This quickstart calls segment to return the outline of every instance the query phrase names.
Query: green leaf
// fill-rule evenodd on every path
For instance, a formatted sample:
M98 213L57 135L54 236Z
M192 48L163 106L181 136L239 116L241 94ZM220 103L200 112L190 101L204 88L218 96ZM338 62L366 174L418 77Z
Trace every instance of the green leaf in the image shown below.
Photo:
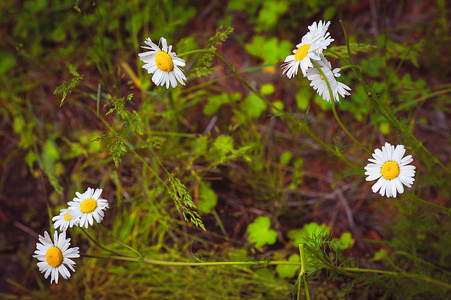
M266 109L266 103L254 94L250 94L241 105L241 111L249 118L256 118L260 116ZM247 119L245 120L241 120L243 124Z
M381 249L377 252L375 253L374 258L375 260L379 260L384 259L388 256L388 254L386 250L382 248L383 249Z
M286 1L282 1L264 1L258 17L258 26L256 30L258 31L270 29L274 27L279 19L279 16L284 13L288 10L288 4Z
M220 156L224 156L228 154L234 150L234 142L232 136L222 135L218 137L217 137L215 141L213 143L213 150L218 153L219 153Z
M60 101L60 106L62 106L65 99L67 95L71 93L73 89L77 86L84 77L83 75L78 75L80 76L77 76L68 81L64 81L62 85L61 85L55 89L54 94L58 94L62 92L63 94L63 96L61 102Z
M260 216L252 223L248 226L247 231L249 234L248 239L251 243L255 243L256 247L261 247L267 244L271 245L276 242L277 235L276 231L270 229L270 223L271 223L269 218L265 216Z
M291 265L277 265L276 270L276 271L281 278L290 278L294 277L299 266ZM290 256L288 260L290 262L299 262L300 259L299 256L300 255L294 254Z
M280 164L283 165L287 165L291 159L292 157L292 153L289 151L287 151L283 153L280 158Z
M292 244L296 247L300 246L298 245L304 242L306 238L311 238L315 233L315 235L319 234L322 230L326 230L330 231L330 230L326 224L318 225L317 223L313 222L308 224L304 225L302 229L292 230L291 230L287 233L288 237L294 240Z
M384 122L379 125L379 128L382 134L389 134L390 130L390 124L388 122Z
M302 89L297 93L296 97L296 101L298 108L302 110L306 110L308 107L309 103L309 99L311 99L312 93L310 90L306 89Z
M269 83L264 85L261 88L261 93L264 95L272 95L270 94L274 93L275 89L274 85L273 85Z
M255 36L252 41L252 42L245 45L245 49L252 55L256 56L262 59L264 64L274 64L284 60L286 56L290 54L293 47L290 42L286 41L280 41L275 37L269 38L262 36Z
M204 225L197 211L191 209L197 207L192 200L190 195L187 190L184 184L181 183L179 179L175 178L170 173L170 178L171 188L168 188L168 191L175 203L178 210L181 210L185 220L191 222L201 229L206 230Z
M219 95L213 95L208 97L208 101L207 105L204 106L203 111L205 114L210 116L213 115L218 111L222 104L227 103L228 103L239 100L241 97L241 93L233 93L231 94L227 93L223 93Z
M328 20L332 19L332 18L334 15L336 10L334 6L331 6L327 8L324 13L323 18L324 20Z
M352 237L351 233L347 232L344 232L341 236L339 240L337 241L339 242L343 245L338 247L338 248L344 250L350 247L354 244L355 240Z
M210 213L212 209L216 206L217 202L217 196L215 192L206 184L202 182L200 182L200 189L199 187L200 198L199 202L197 206L198 211L202 213Z

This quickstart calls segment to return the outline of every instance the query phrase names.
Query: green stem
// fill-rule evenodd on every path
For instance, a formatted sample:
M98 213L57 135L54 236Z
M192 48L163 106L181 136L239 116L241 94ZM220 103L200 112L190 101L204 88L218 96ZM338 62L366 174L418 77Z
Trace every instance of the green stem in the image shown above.
M125 258L125 255L110 249L104 247L93 238L83 227L79 227L88 239L95 245L101 249L102 249L113 254L118 255L122 257L123 255Z
M349 65L342 66L340 67L340 71L351 68L356 70L360 70L361 69L357 66L349 64Z
M339 267L332 264L320 255L312 248L306 245L305 244L306 249L311 253L319 260L321 261L324 266L330 269L351 277L356 277L352 273L356 272L367 273L373 273L393 276L396 277L404 277L411 278L416 280L420 280L439 286L443 287L447 289L451 289L451 285L431 278L426 276L414 273L388 271L371 269L350 268L344 267Z
M330 97L330 101L332 105L332 108L334 116L340 126L351 139L357 144L365 151L367 152L367 154L371 155L371 151L369 150L365 147L358 141L354 137L346 128L341 121L338 116L336 112L335 105L335 101L333 93L328 80L323 71L319 66L313 59L312 62L319 72L326 83L329 93Z
M420 198L416 196L412 193L408 191L406 191L404 192L408 195L408 199L412 199L418 202L424 203L425 204L430 205L444 211L449 215L451 213L451 209L431 202L429 202Z
M146 263L146 264L166 266L192 266L196 267L201 266L215 266L238 265L258 265L262 266L273 265L290 265L299 266L301 262L277 261L254 261L242 262L238 261L230 262L177 262L165 261L150 259L143 257L126 257L122 255L116 256L103 256L87 254L83 254L83 256L92 258L96 258L125 261Z
M380 274L389 275L397 277L401 276L424 281L447 289L451 289L451 285L431 278L420 274L413 273L397 272L378 270L371 269L349 268L340 268L343 270L350 272L354 272L375 273Z
M107 233L101 224L99 224L99 227L103 234L109 238L110 239L126 248L130 250L138 255L142 257L142 254L138 251L132 247L114 238Z
M328 49L324 50L325 55L326 54L329 53L335 56L340 59L345 61L349 64L351 64L351 62L346 58L341 55L337 52L334 51L330 49Z
M213 51L204 49L198 49L185 52L178 55L180 57L192 54L199 53L206 53L212 55L214 55L224 63L225 65L251 92L263 101L269 106L280 114L296 124L302 124L292 116L288 114L279 108L269 101L262 95L248 84L235 69L235 68L228 63L222 56ZM305 132L325 149L330 152L334 154L343 161L349 166L353 169L360 170L346 158L337 150L335 150L324 142L310 130L307 126L303 126L302 128Z
M307 279L305 261L306 261L305 256L304 248L304 244L299 244L300 257L301 263L301 268L300 275L298 276L302 277L304 284L304 286L306 297L307 300L310 300L309 287ZM298 299L299 297L299 289L298 291Z

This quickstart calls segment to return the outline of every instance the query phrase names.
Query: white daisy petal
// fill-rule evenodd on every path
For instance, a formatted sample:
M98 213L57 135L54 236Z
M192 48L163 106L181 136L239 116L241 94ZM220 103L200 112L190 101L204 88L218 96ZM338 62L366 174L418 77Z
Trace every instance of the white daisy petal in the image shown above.
M55 229L58 229L63 232L67 230L70 226L71 229L73 226L78 224L79 220L80 219L75 218L71 218L73 217L68 213L72 210L68 209L61 209L59 215L52 218L52 221L54 221L53 225Z
M80 257L78 247L73 248L69 248L70 244L70 238L67 240L65 231L58 236L58 231L55 231L54 236L54 240L52 241L49 234L45 232L43 237L39 235L39 240L41 244L37 243L37 249L34 253L36 254L32 256L38 259L37 265L41 273L44 273L44 278L47 279L50 275L50 283L58 283L59 275L60 275L65 279L69 279L71 275L67 267L68 267L74 272L75 263L68 257L75 258ZM44 239L46 243L42 243Z
M152 47L142 47L150 50L150 51L137 54L144 63L143 68L147 70L149 74L153 74L152 80L156 86L166 86L168 89L170 84L174 89L177 85L177 81L184 85L185 85L186 78L183 74L181 67L185 66L185 61L177 56L175 52L172 52L172 45L168 46L165 38L161 36L160 41L162 47L161 49L148 38L146 39L145 43ZM182 76L178 75L175 74L182 74Z
M312 59L316 60L320 60L320 55L324 49L326 49L333 40L329 35L331 35L327 32L330 22L327 23L320 21L317 26L315 21L311 26L308 26L309 32L303 36L300 43L296 45L296 49L292 51L295 55L291 55L287 56L282 65L282 74L286 74L288 78L291 78L298 73L299 66L304 76L305 76L308 68L313 66L310 60Z
M103 219L104 215L104 210L110 207L106 199L99 198L103 189L95 189L88 188L85 193L86 197L76 198L72 201L68 203L70 211L67 214L78 222L74 225L87 228L94 224L94 218L96 221L96 223L100 223Z
M316 62L323 72L330 86L333 95L334 101L339 102L340 100L338 96L339 94L343 97L351 94L346 90L351 90L348 86L338 81L335 79L341 75L337 72L340 70L335 69L334 72L331 69L331 64L325 57L321 52L319 55L320 59ZM309 60L310 66L305 73L306 77L311 81L310 87L311 85L323 99L329 102L331 101L330 93L327 84L322 75L317 68L312 65Z
M386 142L381 151L380 149L375 149L372 155L374 159L368 159L370 162L363 168L366 170L365 175L367 175L366 181L379 180L371 187L374 193L379 192L383 197L386 193L386 197L395 197L404 192L404 185L410 188L414 181L415 167L416 166L406 165L414 160L411 155L402 158L406 151L403 145L397 145L397 147Z

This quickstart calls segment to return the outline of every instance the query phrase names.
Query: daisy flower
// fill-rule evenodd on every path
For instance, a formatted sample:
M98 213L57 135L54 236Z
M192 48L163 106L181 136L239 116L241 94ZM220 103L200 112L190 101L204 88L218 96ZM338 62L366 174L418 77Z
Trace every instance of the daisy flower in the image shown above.
M44 232L44 237L39 235L39 239L40 243L35 244L37 249L34 253L33 257L37 258L39 261L37 264L40 272L44 274L46 280L51 273L51 284L54 280L56 284L58 283L59 273L65 279L69 279L71 276L67 267L73 272L75 272L74 266L77 264L70 258L79 258L79 247L69 248L71 238L66 239L66 232L62 232L58 238L58 231L55 231L54 236L54 243L48 233L49 232Z
M103 220L104 214L105 209L109 208L108 201L99 197L102 192L102 189L96 189L94 192L94 189L88 187L87 191L85 193L81 194L77 192L75 193L77 197L73 198L73 201L68 202L69 208L71 211L67 213L75 220L80 219L78 226L88 228L88 223L91 227L93 224L93 220L94 218L98 224Z
M374 159L367 159L371 162L365 168L365 175L368 175L366 181L378 180L372 187L374 194L378 191L383 197L385 193L387 197L396 197L398 191L399 195L404 192L403 184L409 187L414 183L415 166L407 165L414 160L411 155L402 158L405 153L405 149L403 145L397 145L396 148L392 145L386 142L384 147L382 145L382 152L380 149L376 149L372 155Z
M174 89L177 85L177 80L183 85L185 85L186 78L181 67L185 66L185 61L182 59L177 57L176 53L171 51L173 46L171 44L168 48L166 38L160 37L160 43L162 44L162 48L152 42L150 38L145 39L145 43L151 47L143 46L141 48L150 49L150 51L137 54L144 63L143 68L147 70L149 74L153 74L152 80L157 86L162 85L160 86L166 85L166 89L171 85Z
M73 226L78 224L80 220L72 218L70 214L68 213L72 210L68 209L61 209L59 215L52 218L54 228L56 229L60 228L60 231L66 231L68 227L72 228Z
M333 95L335 101L339 102L338 93L343 97L351 94L346 90L352 90L348 86L336 80L336 77L340 77L339 68L336 68L332 70L331 63L327 60L323 54L319 54L321 59L317 62L318 65L324 73L328 81L332 91ZM306 73L307 78L311 81L310 86L312 86L323 99L330 102L330 94L326 82L323 77L319 71L316 67L312 67L307 70Z
M331 21L326 22L319 21L318 26L315 21L311 26L308 26L309 32L302 37L301 43L297 44L295 49L293 51L294 55L287 56L283 65L282 63L283 74L286 74L289 79L298 74L297 73L300 66L304 77L308 68L313 66L311 59L320 60L320 55L324 49L326 49L329 44L335 40L330 37L330 32L327 31Z

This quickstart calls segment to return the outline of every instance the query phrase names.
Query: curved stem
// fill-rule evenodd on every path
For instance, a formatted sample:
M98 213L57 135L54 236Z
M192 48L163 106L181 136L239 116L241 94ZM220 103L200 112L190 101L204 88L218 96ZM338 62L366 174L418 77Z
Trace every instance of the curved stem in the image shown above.
M418 202L420 202L424 204L430 205L436 208L438 208L444 211L449 215L451 213L451 209L431 202L429 202L420 198L416 196L412 193L408 191L406 191L404 192L408 195L408 199L412 199Z
M335 99L328 80L323 71L319 66L313 59L312 62L319 72L326 83L329 93L330 97L330 101L332 105L332 108L334 116L340 126L351 139L370 155L371 155L371 151L369 150L365 147L358 141L354 137L346 128L341 121L338 116L336 112L335 105Z
M79 227L88 239L95 245L101 249L102 249L113 254L121 256L125 256L125 255L110 249L104 247L93 238L83 227Z
M324 53L329 53L345 61L349 64L351 64L349 60L337 52L330 49L326 49L325 51L324 49Z
M451 289L451 285L431 278L420 274L403 272L397 272L380 270L370 269L366 269L346 267L342 267L336 266L332 264L321 256L311 247L305 244L305 248L311 253L319 260L321 261L324 266L330 269L348 276L353 277L356 275L351 274L355 272L373 273L393 276L396 277L406 277L411 278L416 280L420 280L443 287L447 289Z
M370 269L350 268L339 268L341 269L348 272L356 272L375 273L380 274L389 275L397 277L399 276L406 277L419 280L422 280L426 282L440 286L447 289L451 289L451 285L431 278L420 274L412 273L399 272L387 271Z
M150 259L143 257L126 257L121 255L117 256L103 256L87 254L83 254L83 256L92 258L96 258L116 260L129 261L134 262L138 262L155 265L168 266L214 266L237 265L259 265L263 266L272 265L290 265L299 266L302 262L277 261L250 261L244 262L240 261L228 262L177 262L165 261Z
M349 65L342 66L341 65L340 70L343 70L351 68L356 70L360 70L361 69L357 66L349 64Z

